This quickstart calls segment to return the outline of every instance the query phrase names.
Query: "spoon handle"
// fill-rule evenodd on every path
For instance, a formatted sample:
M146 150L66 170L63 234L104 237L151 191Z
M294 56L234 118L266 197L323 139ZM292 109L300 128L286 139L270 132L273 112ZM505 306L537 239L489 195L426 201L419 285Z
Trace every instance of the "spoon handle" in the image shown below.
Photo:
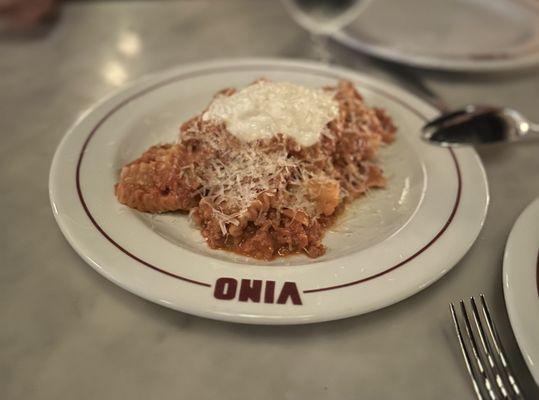
M529 123L529 128L527 133L531 136L536 137L536 138L539 137L539 124L535 123Z

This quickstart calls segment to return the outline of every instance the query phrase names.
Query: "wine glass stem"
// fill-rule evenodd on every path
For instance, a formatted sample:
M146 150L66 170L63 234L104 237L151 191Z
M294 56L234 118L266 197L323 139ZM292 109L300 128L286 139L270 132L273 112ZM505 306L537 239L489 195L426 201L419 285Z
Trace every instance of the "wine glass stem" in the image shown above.
M314 54L317 60L328 65L331 61L331 54L329 50L329 39L327 35L318 33L313 33L309 36L311 36L311 40Z

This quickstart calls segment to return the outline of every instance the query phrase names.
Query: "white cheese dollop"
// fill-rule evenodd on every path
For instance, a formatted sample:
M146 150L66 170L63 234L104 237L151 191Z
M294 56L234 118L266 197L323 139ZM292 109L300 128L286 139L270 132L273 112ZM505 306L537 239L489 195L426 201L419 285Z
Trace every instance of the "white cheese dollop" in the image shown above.
M319 89L314 89L287 82L275 82L259 81L229 96L219 96L213 100L203 117L204 121L213 120L224 121L228 131L239 139L248 142L260 139L269 138L278 133L291 137L302 146L311 146L318 141L323 130L328 122L337 117L339 110L337 101L333 97L333 93Z

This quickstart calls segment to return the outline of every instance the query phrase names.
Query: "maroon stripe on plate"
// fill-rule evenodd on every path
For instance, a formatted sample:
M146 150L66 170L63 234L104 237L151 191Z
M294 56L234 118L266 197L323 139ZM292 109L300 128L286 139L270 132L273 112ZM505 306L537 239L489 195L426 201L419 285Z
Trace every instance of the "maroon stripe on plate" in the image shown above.
M124 99L104 115L90 132L81 149L76 169L76 185L79 199L85 212L94 226L109 242L126 255L147 267L171 277L190 283L211 288L211 284L199 281L178 275L150 263L137 256L124 248L108 234L104 230L95 219L88 207L84 198L80 180L80 172L85 152L91 140L102 125L117 111L135 99L166 85L193 77L232 70L253 70L258 68L262 70L276 69L297 72L307 72L311 74L337 80L344 78L336 74L308 68L310 67L249 65L232 67L228 66L220 67L215 67L183 73L160 81ZM451 223L460 202L461 190L461 176L459 164L453 150L448 149L455 163L458 180L458 189L455 204L448 220L435 237L421 249L405 260L379 273L363 279L351 282L323 288L304 290L303 293L310 293L331 290L354 285L380 277L404 265L419 255L434 243L444 233ZM422 113L400 99L382 89L376 87L364 82L353 80L359 87L363 87L388 98L409 110L423 120L427 119Z
M406 259L378 273L359 280L323 288L304 290L303 293L311 293L325 291L342 288L366 282L387 274L404 265L418 256L426 250L440 238L452 222L460 203L462 187L461 182L461 171L454 152L450 149L451 154L455 164L458 180L458 186L456 198L452 211L448 219L444 225L436 235L436 236L420 249Z
M538 250L537 261L536 276L537 290L538 298L539 296L539 252Z

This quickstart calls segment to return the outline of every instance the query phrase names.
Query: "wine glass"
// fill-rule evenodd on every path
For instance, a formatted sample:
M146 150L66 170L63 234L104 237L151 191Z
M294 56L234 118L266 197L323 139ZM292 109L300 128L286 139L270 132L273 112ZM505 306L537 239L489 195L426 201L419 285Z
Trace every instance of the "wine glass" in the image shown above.
M328 37L341 29L356 19L371 0L281 0L294 20L301 26L310 32L314 47L315 52L321 61L329 63L330 59L330 54L328 48Z

